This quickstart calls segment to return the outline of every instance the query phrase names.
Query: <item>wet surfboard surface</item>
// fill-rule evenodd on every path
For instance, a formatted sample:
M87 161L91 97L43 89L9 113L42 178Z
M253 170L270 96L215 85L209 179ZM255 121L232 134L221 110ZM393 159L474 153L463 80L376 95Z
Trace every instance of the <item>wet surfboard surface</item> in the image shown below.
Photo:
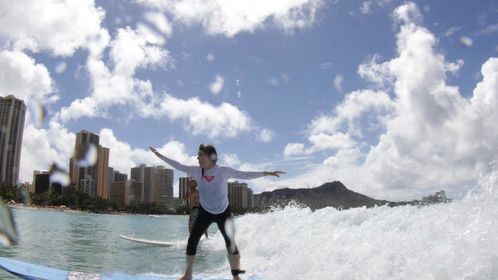
M175 280L179 278L179 276L166 276L144 275L130 275L125 273L119 272L92 273L84 272L70 271L24 262L9 258L0 257L0 267L22 279L29 280ZM232 278L227 278L212 276L195 276L192 280L229 280ZM258 280L260 279L254 276L250 276L243 279L254 280Z
M118 236L123 239L140 243L152 245L165 246L174 246L174 243L165 241L157 240L151 240L133 237L134 236L129 236L121 234Z

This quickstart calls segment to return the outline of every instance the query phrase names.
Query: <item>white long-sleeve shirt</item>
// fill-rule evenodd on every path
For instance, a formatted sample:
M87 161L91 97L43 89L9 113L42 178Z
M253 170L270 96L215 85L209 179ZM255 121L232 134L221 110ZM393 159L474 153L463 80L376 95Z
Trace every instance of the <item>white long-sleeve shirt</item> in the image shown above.
M187 166L164 156L160 156L161 159L176 169L193 176L197 182L201 206L207 211L213 214L219 214L224 212L229 205L227 180L231 178L244 179L252 179L262 177L264 176L264 172L243 171L236 170L230 167L217 165L217 164L209 170L204 169L204 175L202 175L202 169L198 166Z

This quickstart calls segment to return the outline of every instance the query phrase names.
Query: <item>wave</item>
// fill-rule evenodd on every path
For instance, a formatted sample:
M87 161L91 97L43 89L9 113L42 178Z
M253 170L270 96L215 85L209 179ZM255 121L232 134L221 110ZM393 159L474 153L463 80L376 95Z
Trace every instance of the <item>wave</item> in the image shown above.
M391 208L386 206L371 208L358 208L340 211L333 208L326 208L315 211L295 205L271 211L264 214L249 214L236 219L236 240L242 255L242 267L264 279L492 279L498 275L498 183L496 171L481 178L478 185L464 197L449 203L424 206L403 206ZM218 247L223 246L220 236L209 241L217 243L212 245Z

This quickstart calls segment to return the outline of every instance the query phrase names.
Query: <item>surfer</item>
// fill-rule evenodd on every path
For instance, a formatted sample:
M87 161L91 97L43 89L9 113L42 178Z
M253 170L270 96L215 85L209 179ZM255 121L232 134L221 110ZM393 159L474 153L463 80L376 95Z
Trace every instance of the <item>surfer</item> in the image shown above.
M184 200L190 199L191 210L190 211L188 225L189 233L193 232L192 231L193 225L198 215L199 211L199 207L200 203L199 194L197 186L197 182L193 179L189 179L187 183L187 190L185 195ZM207 239L208 237L208 233L206 230L205 235Z
M201 144L198 150L198 158L199 166L186 166L159 153L155 148L149 147L157 156L177 170L181 171L194 176L198 184L200 203L198 216L194 223L193 227L188 239L186 254L187 254L186 269L184 276L179 280L192 280L193 268L198 243L202 235L208 228L211 223L216 222L220 231L223 236L228 253L227 257L231 268L233 279L240 280L239 274L244 273L240 268L240 255L233 236L229 236L225 229L226 225L230 230L233 225L232 216L229 203L227 182L229 178L246 179L252 179L265 176L274 176L278 177L286 172L278 171L270 171L252 172L235 170L233 168L216 164L217 160L217 153L214 146Z

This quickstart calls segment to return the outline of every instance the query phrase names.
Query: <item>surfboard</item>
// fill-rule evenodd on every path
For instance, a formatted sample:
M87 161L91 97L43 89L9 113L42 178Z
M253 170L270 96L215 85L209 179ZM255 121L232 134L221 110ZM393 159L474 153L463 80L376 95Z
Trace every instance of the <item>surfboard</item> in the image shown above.
M175 244L167 241L153 240L143 239L125 235L119 235L120 238L131 241L147 244L151 245L166 246L172 246Z
M179 278L179 276L166 276L144 275L131 275L120 272L94 273L71 271L44 266L28 263L4 257L0 257L0 266L1 268L22 279L29 280L175 280ZM230 278L211 277L201 276L197 276L192 279L195 280L229 280ZM250 276L247 280L259 280L254 276Z

